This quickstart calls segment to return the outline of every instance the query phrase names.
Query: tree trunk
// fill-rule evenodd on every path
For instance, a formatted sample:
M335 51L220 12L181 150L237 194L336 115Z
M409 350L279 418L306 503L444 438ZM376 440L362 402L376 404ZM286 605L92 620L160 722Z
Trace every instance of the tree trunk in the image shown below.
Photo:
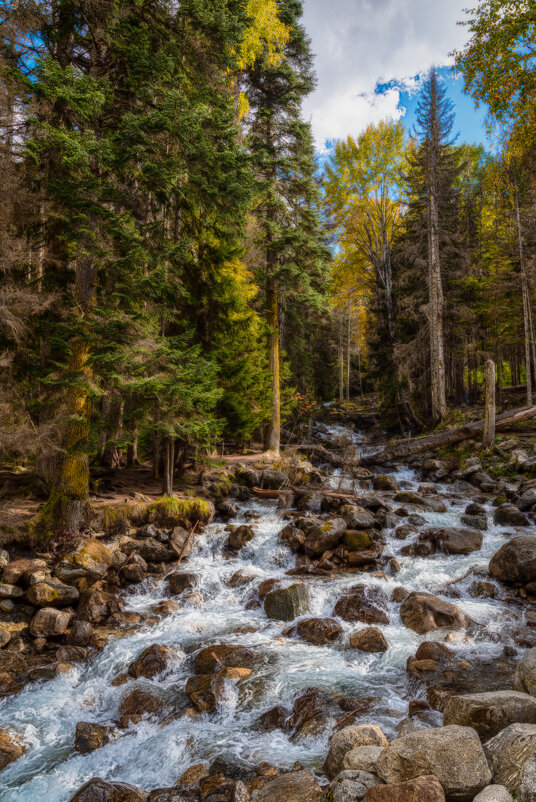
M344 338L343 315L342 309L339 314L339 357L338 361L339 365L339 400L341 404L344 400L344 383L345 385L344 376Z
M127 467L130 469L134 468L137 465L139 465L138 450L138 431L137 426L134 426L132 433L132 442L128 444L127 449Z
M436 181L434 177L431 186L429 205L429 271L429 315L430 337L431 388L432 416L434 420L442 419L447 415L445 376L444 340L443 335L443 295L439 251L439 225L436 186ZM431 170L436 170L434 165Z
M517 224L519 254L520 264L523 310L524 331L525 345L525 360L527 395L527 405L531 406L533 397L532 388L532 373L531 364L532 360L531 345L531 332L530 297L527 277L525 267L523 240L523 236L520 213L518 192L516 186L515 195L516 216Z
M160 430L155 430L153 440L152 468L152 475L154 480L158 480L160 477L160 465L161 455L162 439Z
M163 495L171 496L173 492L174 464L174 438L169 436L165 438L164 447L164 465L162 487L162 491Z
M350 386L351 364L351 309L350 304L348 304L347 311L347 353L346 376L346 398L349 402L350 398Z
M268 330L268 346L270 362L270 370L272 383L271 400L271 416L265 432L265 448L272 453L275 457L279 457L280 451L280 366L279 341L279 308L278 287L275 279L271 276L267 278L266 289L266 319Z
M360 465L371 465L380 464L397 459L401 459L468 439L480 436L484 430L484 419L466 424L458 428L422 437L410 439L396 443L375 454L363 456L360 461ZM536 417L536 406L531 406L505 412L496 416L496 431L500 431Z
M105 445L102 457L102 465L109 470L120 467L121 457L121 452L117 445L117 441L121 434L123 423L124 402L116 392L110 403L108 421L110 428L106 433L105 440Z
M495 442L495 428L496 406L496 377L495 364L492 360L488 360L486 364L485 387L486 394L484 428L483 444L484 448L488 449L492 448Z

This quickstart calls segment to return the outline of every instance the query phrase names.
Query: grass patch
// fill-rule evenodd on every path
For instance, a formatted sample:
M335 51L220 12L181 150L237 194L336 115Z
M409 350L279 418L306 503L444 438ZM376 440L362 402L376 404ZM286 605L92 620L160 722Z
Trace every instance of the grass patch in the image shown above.
M187 527L191 527L197 522L204 524L209 523L213 516L213 507L207 500L199 497L185 498L176 498L165 496L150 504L147 508L147 520L155 525L169 528L179 525Z

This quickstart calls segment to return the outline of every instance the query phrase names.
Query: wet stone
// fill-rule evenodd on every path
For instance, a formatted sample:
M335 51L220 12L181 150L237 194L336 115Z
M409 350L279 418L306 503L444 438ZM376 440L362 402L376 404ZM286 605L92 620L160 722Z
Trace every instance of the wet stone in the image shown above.
M87 754L94 751L99 748L107 742L109 735L109 728L95 723L85 722L80 722L76 725L75 746L76 750L83 754Z
M270 618L275 620L290 621L308 612L309 604L309 594L306 584L295 583L289 587L272 590L266 596L264 600L264 608L266 615Z

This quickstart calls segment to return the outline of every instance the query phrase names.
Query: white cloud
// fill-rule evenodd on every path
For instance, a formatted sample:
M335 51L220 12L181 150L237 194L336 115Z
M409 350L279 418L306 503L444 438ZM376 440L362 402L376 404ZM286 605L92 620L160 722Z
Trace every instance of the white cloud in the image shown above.
M324 151L326 140L343 138L350 133L357 134L368 124L390 116L398 120L404 111L399 108L400 92L395 87L379 95L375 90L378 83L396 82L401 89L415 90L415 76L425 71L433 64L440 66L450 63L449 52L463 45L468 32L456 23L464 18L463 10L468 0L304 0L304 24L312 40L318 83L317 89L304 103L305 116L312 120L317 149Z

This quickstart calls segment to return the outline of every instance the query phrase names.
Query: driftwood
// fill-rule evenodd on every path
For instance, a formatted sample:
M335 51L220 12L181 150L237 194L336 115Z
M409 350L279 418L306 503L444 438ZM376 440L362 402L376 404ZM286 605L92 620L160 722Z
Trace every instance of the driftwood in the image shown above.
M368 704L364 704L366 705L361 705L349 713L336 723L332 728L334 730L338 728L349 719L357 713L367 709L371 706Z
M310 492L314 491L315 488L307 487L284 486L278 490L265 489L254 487L253 490L254 495L261 498L278 499L281 493L291 491L296 498ZM324 496L336 499L354 499L359 497L354 494L332 491L319 487L318 491Z
M469 423L457 428L434 434L398 442L378 453L361 457L361 465L373 465L411 456L468 439L481 436L484 429L484 420L480 420ZM515 409L496 416L495 426L497 433L525 421L536 418L536 406Z

